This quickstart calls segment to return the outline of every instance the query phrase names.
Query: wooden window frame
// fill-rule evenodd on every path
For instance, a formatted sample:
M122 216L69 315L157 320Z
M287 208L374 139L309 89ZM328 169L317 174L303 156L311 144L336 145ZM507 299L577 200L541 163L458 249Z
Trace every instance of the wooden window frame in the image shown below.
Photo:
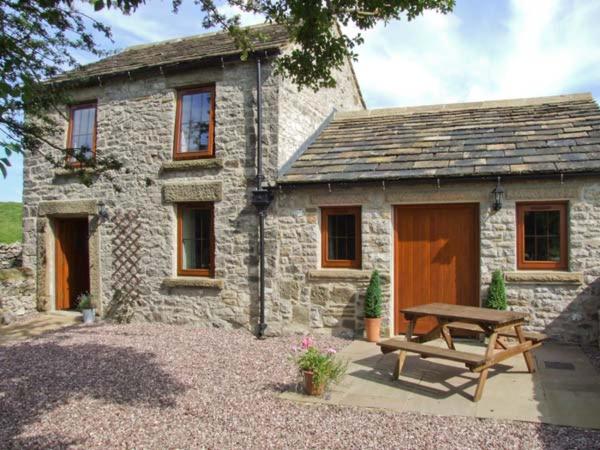
M177 276L184 276L214 277L215 261L215 236L214 213L214 203L203 202L201 203L181 203L177 204ZM209 264L209 269L183 269L183 241L182 237L183 217L183 210L188 208L209 210L210 214L210 222L211 226L210 237L211 241L210 245Z
M568 202L564 201L557 201L553 202L520 202L516 204L517 226L517 270L568 270L568 242L569 238L568 231ZM560 211L560 261L525 261L525 213L530 211Z
M339 207L321 207L321 266L324 268L345 268L360 269L362 263L361 259L362 255L361 232L361 206L347 206ZM329 217L335 215L355 215L355 248L356 250L355 259L351 260L330 260L328 257L328 246L329 240L328 225Z
M177 91L176 107L175 130L173 153L173 160L182 160L208 158L214 157L214 139L215 117L215 85L181 89ZM180 140L181 128L182 100L183 96L197 93L206 92L211 93L211 102L209 116L208 147L206 151L188 152L180 152L181 144Z
M74 112L78 110L91 108L92 107L95 109L92 144L92 161L96 159L97 124L98 108L97 100L92 102L88 102L71 105L69 107L69 119L67 137L67 149L73 149L73 138ZM65 162L68 166L75 167L81 167L82 163L78 161L73 161L68 154L65 157Z

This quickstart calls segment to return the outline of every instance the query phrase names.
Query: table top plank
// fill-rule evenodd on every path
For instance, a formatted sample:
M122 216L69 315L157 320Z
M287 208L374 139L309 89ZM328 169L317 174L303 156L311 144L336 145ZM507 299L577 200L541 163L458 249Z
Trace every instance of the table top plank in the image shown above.
M496 326L527 321L528 317L527 313L512 311L502 311L485 308L439 303L431 303L427 304L406 308L400 310L407 318L412 317L433 316L446 319Z

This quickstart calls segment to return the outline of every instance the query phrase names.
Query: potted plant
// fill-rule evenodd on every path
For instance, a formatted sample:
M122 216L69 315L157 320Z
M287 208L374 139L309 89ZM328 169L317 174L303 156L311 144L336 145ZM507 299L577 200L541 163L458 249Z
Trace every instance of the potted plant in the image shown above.
M83 318L83 322L86 324L90 324L94 322L95 318L95 309L92 304L92 298L91 294L87 293L81 293L77 298L78 302L77 309L82 312Z
M507 302L505 286L503 274L501 270L495 270L492 275L492 279L490 285L487 298L485 304L486 308L501 310L507 310Z
M304 391L309 395L322 395L327 388L332 383L338 383L346 372L347 363L336 358L336 351L331 348L325 351L318 349L310 337L304 337L300 346L293 348L294 354L293 358L298 368L303 380Z
M380 276L377 270L373 270L365 298L364 309L365 325L367 341L370 342L378 342L380 337L381 321L382 307L381 309L382 297L380 282Z

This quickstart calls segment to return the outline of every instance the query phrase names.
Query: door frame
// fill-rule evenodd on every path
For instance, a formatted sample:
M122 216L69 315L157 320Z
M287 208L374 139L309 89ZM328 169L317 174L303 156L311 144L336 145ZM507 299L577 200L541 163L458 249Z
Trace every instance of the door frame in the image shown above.
M393 335L398 335L398 319L400 318L398 293L399 289L399 274L397 268L397 263L399 255L398 242L398 212L403 209L414 208L458 207L472 207L475 213L475 223L476 255L475 260L477 261L476 268L477 290L478 306L482 307L481 283L481 202L455 202L441 203L437 202L435 203L416 203L398 204L392 205L393 215L393 230L392 234L393 244L393 259L392 263L393 277L393 314L392 312L393 328L390 327Z

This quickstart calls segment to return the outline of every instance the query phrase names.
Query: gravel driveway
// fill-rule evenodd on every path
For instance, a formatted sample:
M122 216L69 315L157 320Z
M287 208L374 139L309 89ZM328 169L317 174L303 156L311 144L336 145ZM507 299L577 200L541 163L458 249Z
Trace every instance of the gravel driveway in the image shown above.
M298 338L288 337L258 341L246 331L231 331L151 324L145 325L115 325L77 326L28 341L0 346L0 448L243 448L294 448L378 448L524 448L600 448L600 432L528 423L391 413L372 410L298 404L279 399L277 392L294 387L296 374L288 358L291 345L297 343ZM341 348L345 341L331 338L321 344Z

